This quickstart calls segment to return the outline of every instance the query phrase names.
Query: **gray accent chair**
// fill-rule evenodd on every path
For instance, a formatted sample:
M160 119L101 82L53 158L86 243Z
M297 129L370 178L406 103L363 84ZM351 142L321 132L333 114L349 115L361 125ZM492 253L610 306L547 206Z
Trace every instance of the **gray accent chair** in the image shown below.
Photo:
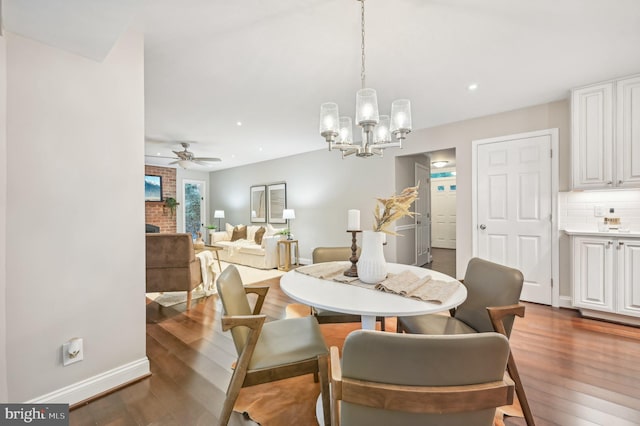
M221 320L223 331L231 330L238 357L227 391L219 421L219 426L227 424L241 388L307 374L312 374L320 379L325 424L330 425L330 406L328 372L328 350L316 319L310 316L265 322L266 315L259 314L269 287L244 287L236 266L230 265L221 274L216 283L219 296L223 306L224 314ZM246 293L254 293L259 296L252 311Z
M336 323L344 323L361 322L360 315L347 314L328 310L325 310L300 304L291 304L286 307L287 312L287 316L304 315L308 312L317 318L319 324ZM337 261L348 261L352 255L352 251L350 247L316 247L312 253L312 260L314 264ZM385 332L385 321L384 317L378 316L375 321L380 321L381 325L381 330ZM360 248L357 248L357 254L359 257Z
M523 275L519 270L478 258L474 258L469 261L463 282L467 290L467 298L458 308L451 310L451 316L435 315L427 315L398 318L397 331L416 334L437 335L453 335L492 332L499 332L508 338L511 333L515 316L524 317L524 306L519 304L524 279ZM510 353L507 368L509 374L515 383L515 387L527 424L531 426L535 424L513 356Z
M333 426L352 426L359 425L378 426L388 425L489 426L494 424L495 407L512 404L514 385L505 372L509 349L508 338L498 333L432 336L385 333L366 330L357 330L348 335L344 343L341 363L337 346L331 347L331 385Z

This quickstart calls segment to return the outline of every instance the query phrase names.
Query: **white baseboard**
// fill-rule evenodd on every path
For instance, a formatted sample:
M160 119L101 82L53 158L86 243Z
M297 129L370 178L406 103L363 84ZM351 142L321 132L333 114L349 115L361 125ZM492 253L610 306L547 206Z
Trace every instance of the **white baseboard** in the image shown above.
M312 259L303 258L299 258L299 263L303 265L308 265L312 264Z
M572 303L572 300L571 296L560 296L559 301L559 307L562 308L568 308L575 309Z
M33 404L54 403L67 403L71 405L83 401L127 383L135 380L150 374L149 360L146 356L143 358L132 362L65 387L25 402Z

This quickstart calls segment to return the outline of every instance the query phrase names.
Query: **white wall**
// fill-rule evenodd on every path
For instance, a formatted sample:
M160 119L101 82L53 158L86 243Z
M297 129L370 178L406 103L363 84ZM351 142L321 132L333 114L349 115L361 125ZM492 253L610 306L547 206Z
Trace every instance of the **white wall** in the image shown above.
M393 177L394 159L391 155L366 160L354 158L341 159L340 153L323 150L211 173L211 210L224 209L226 218L221 223L247 224L250 218L249 198L250 186L284 181L287 185L287 207L295 210L296 219L291 221L291 232L299 242L301 258L309 260L313 249L318 246L351 246L351 234L347 234L347 210L352 209L361 209L361 225L363 229L371 229L373 225L373 213L376 203L375 196L387 196L393 194L395 190ZM384 250L388 260L395 261L395 245L392 237Z
M6 116L6 38L0 34L0 401L7 401L8 397L7 386L6 341L6 326L7 322L6 311L6 215L7 175L6 177L7 163Z
M346 225L346 211L351 208L362 209L363 226L368 228L372 222L370 214L373 210L376 196L388 196L399 189L395 179L403 172L395 170L394 157L452 148L456 148L457 192L457 249L456 254L457 276L462 277L472 253L471 206L471 142L475 140L551 128L559 128L560 142L560 190L568 190L570 181L570 104L568 99L412 132L408 137L402 150L388 149L383 159L366 159L350 158L340 161L338 153L330 153L325 150L212 173L212 209L224 208L229 222L248 221L249 186L271 181L286 180L288 185L289 208L296 208L296 220L292 222L293 231L300 239L302 257L309 257L314 246L343 244L348 241L341 232ZM397 260L396 239L391 237L384 253L389 261ZM561 252L560 267L568 262L568 252L564 259Z
M7 279L6 290L8 398L12 402L41 401L74 402L148 372L148 361L145 354L144 215L143 189L144 93L143 36L136 33L126 33L118 42L104 61L99 63L11 34L7 34ZM84 337L84 361L65 367L61 363L61 344L73 336ZM114 373L113 380L99 380L102 373ZM91 386L80 381L97 379Z

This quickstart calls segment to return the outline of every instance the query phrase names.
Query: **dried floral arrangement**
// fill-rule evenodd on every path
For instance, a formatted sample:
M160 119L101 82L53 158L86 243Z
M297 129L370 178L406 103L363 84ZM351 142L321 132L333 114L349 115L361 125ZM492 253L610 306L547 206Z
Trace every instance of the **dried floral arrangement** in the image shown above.
M400 235L389 229L392 223L405 216L413 217L417 214L409 210L411 206L418 197L419 182L417 186L405 188L399 195L394 195L389 198L377 198L378 202L385 208L382 210L380 205L376 205L374 213L375 222L374 225L374 231L379 232L383 232L390 235Z

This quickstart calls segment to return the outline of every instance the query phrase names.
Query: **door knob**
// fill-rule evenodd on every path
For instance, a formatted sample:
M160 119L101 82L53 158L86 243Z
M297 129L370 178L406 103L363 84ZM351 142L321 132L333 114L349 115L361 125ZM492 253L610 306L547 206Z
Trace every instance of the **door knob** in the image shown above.
M478 227L482 230L485 230L486 229L486 225L484 224L482 224Z

